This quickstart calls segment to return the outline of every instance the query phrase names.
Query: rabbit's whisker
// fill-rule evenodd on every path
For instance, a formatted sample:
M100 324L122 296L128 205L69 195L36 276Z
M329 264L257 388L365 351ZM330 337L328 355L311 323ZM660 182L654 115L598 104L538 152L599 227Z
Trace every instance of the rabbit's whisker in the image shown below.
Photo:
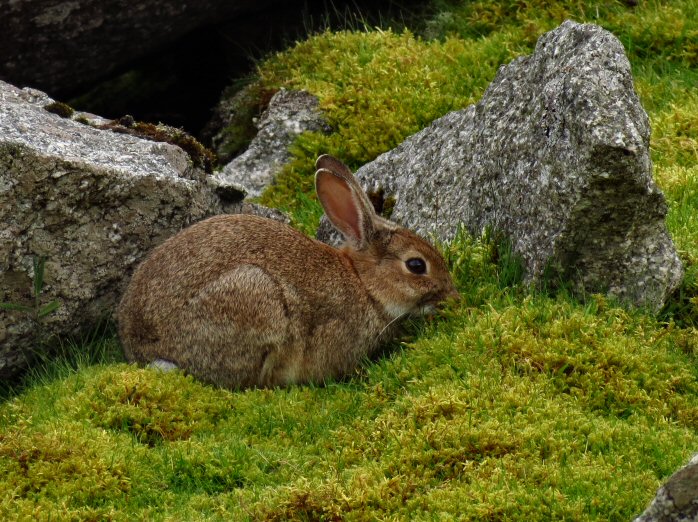
M409 314L409 312L405 312L393 319L387 324L385 326L378 334L376 337L376 340L380 339L380 338L385 331L394 323L398 321Z

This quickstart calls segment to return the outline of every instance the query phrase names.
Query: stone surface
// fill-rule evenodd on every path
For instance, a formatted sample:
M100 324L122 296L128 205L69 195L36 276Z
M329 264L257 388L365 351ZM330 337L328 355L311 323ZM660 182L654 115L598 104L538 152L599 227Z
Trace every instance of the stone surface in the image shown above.
M244 152L258 132L256 125L260 116L267 108L275 92L263 88L259 82L254 82L235 91L233 87L226 89L213 109L210 118L200 133L202 141L210 144L222 164L227 164L235 157Z
M451 240L461 222L475 236L487 228L501 232L511 240L515 252L521 256L528 281L539 281L545 274L571 281L588 292L607 292L627 303L657 309L681 280L683 270L665 225L667 207L662 193L653 182L649 146L649 121L633 88L630 66L621 43L610 33L597 26L568 21L539 39L534 53L502 67L478 104L449 114L359 170L357 175L367 190L396 200L391 219L424 235ZM319 237L328 239L327 224L321 225Z
M28 85L52 92L71 90L107 76L126 64L179 38L196 28L281 3L277 0L206 0L194 2L181 2L170 0L129 1L125 0L73 0L67 1L45 0L0 0L0 11L4 27L0 34L0 79L19 85Z
M21 90L0 81L0 302L30 305L32 300L33 259L45 255L45 285L41 298L42 305L57 300L61 307L40 321L40 328L26 312L0 310L0 378L11 378L25 363L25 355L39 347L41 341L55 334L64 335L92 327L114 308L133 268L153 247L192 222L223 211L248 212L280 217L274 212L233 200L221 201L206 180L203 172L193 167L187 154L176 146L100 129L51 113L44 109L52 100L43 93L29 89ZM90 117L90 121L103 122L98 117Z
M226 165L222 171L213 176L213 182L222 190L238 190L250 197L259 196L280 170L291 158L288 148L298 135L306 131L325 131L329 128L318 108L318 99L307 92L286 90L282 89L273 96L267 109L260 118L258 125L258 132L246 151L239 155Z
M698 522L698 454L696 454L687 465L672 475L664 485L660 487L655 498L645 512L634 520L637 522Z

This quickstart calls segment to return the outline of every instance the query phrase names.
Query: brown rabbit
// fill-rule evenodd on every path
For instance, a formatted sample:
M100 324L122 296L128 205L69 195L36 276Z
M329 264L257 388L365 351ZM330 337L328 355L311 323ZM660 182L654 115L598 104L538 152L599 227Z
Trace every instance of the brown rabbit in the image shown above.
M163 243L138 267L119 306L119 332L128 360L177 366L205 381L229 388L284 386L293 383L317 382L346 375L394 331L393 325L403 316L431 311L439 301L458 295L441 254L420 237L376 215L369 200L348 168L337 159L324 155L317 160L316 191L330 221L346 238L347 243L339 250L307 237L283 223L251 215L219 215L194 224Z

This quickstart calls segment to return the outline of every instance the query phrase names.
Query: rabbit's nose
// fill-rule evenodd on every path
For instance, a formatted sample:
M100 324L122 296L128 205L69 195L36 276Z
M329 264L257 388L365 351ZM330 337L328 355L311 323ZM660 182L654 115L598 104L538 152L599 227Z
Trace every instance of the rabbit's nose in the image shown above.
M459 302L462 298L461 294L460 294L454 286L452 286L448 293L444 296L446 300L451 300L457 302Z

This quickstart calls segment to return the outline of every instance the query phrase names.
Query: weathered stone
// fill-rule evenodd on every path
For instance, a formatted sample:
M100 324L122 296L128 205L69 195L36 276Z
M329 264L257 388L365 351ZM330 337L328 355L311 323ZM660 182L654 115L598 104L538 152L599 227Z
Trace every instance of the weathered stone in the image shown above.
M223 210L271 215L264 208L230 202L223 205L205 179L204 173L193 167L187 154L177 146L100 129L51 113L43 109L53 101L43 93L28 89L21 90L0 81L0 302L31 305L34 257L45 256L45 285L40 299L42 304L57 300L61 307L40 320L40 328L27 312L0 310L0 378L12 377L25 363L25 355L38 347L41 340L54 334L65 335L93 325L114 308L133 268L154 246L190 223ZM92 122L102 122L96 117L89 117Z
M698 454L696 454L687 465L672 475L664 485L660 487L655 498L645 512L634 520L637 522L698 522Z
M443 240L452 240L460 223L477 236L488 227L510 238L515 252L521 256L528 281L538 281L546 275L575 282L577 286L591 292L606 292L630 304L658 309L680 281L683 271L664 221L667 209L663 195L653 182L649 146L649 121L633 88L630 66L621 43L610 33L597 26L568 21L539 39L534 53L502 67L478 104L449 114L359 170L357 175L367 190L395 200L391 218L406 227ZM324 223L318 237L329 237Z
M59 309L41 320L42 334L69 333L106 313L116 303L122 284L127 282L129 270L152 246L191 222L217 211L217 198L200 181L202 173L191 168L186 154L177 147L100 130L48 112L41 107L50 100L31 91L24 91L0 82L0 302L31 304L34 256L46 256L45 281L42 302L58 300ZM0 315L0 329L5 331L0 357L0 376L7 378L25 363L25 354L36 348L38 328L27 313L2 311Z
M318 108L318 101L316 97L306 92L299 91L281 90L272 97L268 108L263 114L258 124L258 133L246 151L228 163L222 171L213 176L213 182L218 185L219 190L238 190L250 197L259 196L280 170L291 158L288 148L298 135L306 131L326 131L328 126Z

